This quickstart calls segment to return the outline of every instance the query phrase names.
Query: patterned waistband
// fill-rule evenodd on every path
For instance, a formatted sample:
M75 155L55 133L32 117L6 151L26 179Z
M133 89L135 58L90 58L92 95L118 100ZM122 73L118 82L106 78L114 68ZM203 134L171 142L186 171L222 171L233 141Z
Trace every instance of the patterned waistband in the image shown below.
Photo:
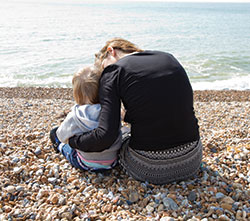
M172 148L164 151L149 151L135 150L129 147L128 144L129 142L124 143L120 152L120 163L124 170L131 176L138 180L150 182L156 184L164 184L175 181L184 180L193 177L197 172L200 166L202 157L202 144L200 140L199 140Z
M156 151L152 151L134 150L134 151L139 154L147 158L155 160L159 160L170 159L178 157L183 155L191 151L197 146L198 142L199 141L195 141L181 145L165 150Z

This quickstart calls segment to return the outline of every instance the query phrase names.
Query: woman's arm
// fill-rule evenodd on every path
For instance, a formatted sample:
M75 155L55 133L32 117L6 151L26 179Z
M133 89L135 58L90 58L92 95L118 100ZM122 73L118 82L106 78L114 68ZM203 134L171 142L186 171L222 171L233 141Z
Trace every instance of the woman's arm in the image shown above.
M81 150L87 152L99 152L104 150L110 147L117 138L119 134L120 122L120 111L121 107L119 94L118 83L120 69L113 65L112 65L105 69L100 80L99 91L99 98L101 106L101 110L99 120L99 126L95 129L81 135L76 135L69 139L69 145L73 148Z

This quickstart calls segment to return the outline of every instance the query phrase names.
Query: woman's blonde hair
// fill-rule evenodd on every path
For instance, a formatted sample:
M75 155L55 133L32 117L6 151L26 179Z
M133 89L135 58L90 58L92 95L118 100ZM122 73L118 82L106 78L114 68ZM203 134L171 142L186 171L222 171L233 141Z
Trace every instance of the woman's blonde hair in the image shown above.
M99 82L100 74L99 74L97 69L93 66L89 66L84 68L77 72L73 75L72 83L73 87L73 95L75 100L77 104L82 105L89 103L94 104L98 103L99 101L98 94Z
M106 45L97 53L95 55L96 58L95 63L96 66L100 66L100 65L107 55L108 54L107 50L110 46L115 49L118 49L124 53L125 53L142 52L143 50L141 49L136 45L127 40L120 38L114 38L106 42Z

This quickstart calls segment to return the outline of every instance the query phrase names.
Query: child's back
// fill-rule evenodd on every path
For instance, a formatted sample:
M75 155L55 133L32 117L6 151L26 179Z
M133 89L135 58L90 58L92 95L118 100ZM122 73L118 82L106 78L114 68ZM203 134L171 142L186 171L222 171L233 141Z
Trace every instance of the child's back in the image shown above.
M85 152L78 150L73 149L67 144L69 138L75 135L79 135L94 129L98 127L98 123L101 107L99 103L98 97L98 93L99 81L100 75L94 67L87 67L74 74L72 81L73 89L73 95L75 100L77 104L73 106L71 111L57 130L51 130L51 139L54 144L59 139L57 148L71 163L71 164L78 168L86 170L109 169L113 167L116 163L117 157L117 153L121 145L121 141L122 137L121 133L117 138L115 142L107 149L101 152Z

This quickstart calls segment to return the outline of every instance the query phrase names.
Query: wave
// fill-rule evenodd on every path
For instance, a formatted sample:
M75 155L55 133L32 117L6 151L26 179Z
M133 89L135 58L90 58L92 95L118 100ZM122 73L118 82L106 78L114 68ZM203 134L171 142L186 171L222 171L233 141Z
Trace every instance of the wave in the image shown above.
M250 90L250 75L246 76L236 77L230 79L222 80L218 80L207 82L208 81L195 82L191 83L194 90L235 90Z

